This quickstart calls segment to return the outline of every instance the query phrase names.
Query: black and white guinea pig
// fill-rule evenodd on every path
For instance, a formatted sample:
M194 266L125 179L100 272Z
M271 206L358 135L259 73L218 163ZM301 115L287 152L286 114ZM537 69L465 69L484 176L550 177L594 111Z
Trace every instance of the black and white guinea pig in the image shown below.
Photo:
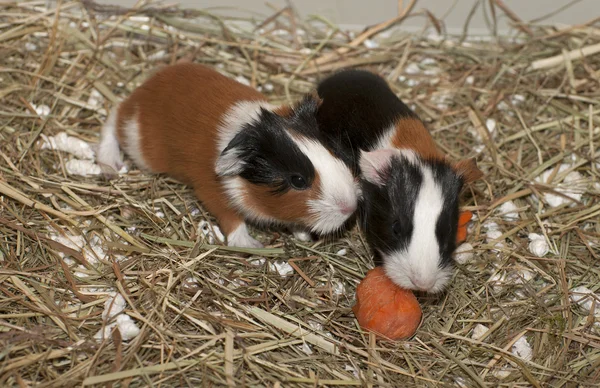
M327 134L330 146L352 169L354 173L361 175L363 198L359 218L368 242L375 254L377 264L383 264L387 275L398 285L408 289L440 292L451 278L459 214L459 195L464 185L479 179L483 175L472 158L453 163L439 152L431 135L422 122L393 92L384 79L368 71L354 70L343 70L322 81L317 90L322 101L317 117L321 131Z
M321 235L337 230L356 210L359 184L348 167L325 147L317 127L315 114L321 101L314 95L307 95L294 106L273 106L257 91L200 64L183 62L162 68L152 75L113 111L103 127L98 152L98 162L117 170L123 165L119 145L138 167L154 173L165 173L191 186L207 211L216 218L227 239L227 245L242 247L261 247L260 243L249 235L245 221L291 225L297 237L310 238L309 230Z

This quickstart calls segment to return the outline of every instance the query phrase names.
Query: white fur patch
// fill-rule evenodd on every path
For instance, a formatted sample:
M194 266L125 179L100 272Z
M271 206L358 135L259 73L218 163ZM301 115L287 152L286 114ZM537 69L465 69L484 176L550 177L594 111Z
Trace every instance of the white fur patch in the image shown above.
M243 167L243 163L239 158L239 152L232 150L221 157L221 154L233 139L247 123L257 121L260 115L261 108L271 110L276 107L264 101L242 101L233 105L222 118L222 121L217 130L218 137L217 144L217 149L218 155L215 164L215 173L219 176L230 176L239 174Z
M117 171L119 171L123 165L123 161L120 152L119 144L117 139L116 130L117 108L116 108L111 111L101 131L101 140L97 152L97 158L98 162L107 166Z
M143 156L141 148L141 140L139 124L139 113L136 111L131 118L125 122L123 130L124 132L124 136L122 147L128 155L140 169L151 171Z
M378 149L369 152L361 151L359 164L360 166L362 178L366 179L367 181L380 187L385 185L387 181L387 178L381 174L383 170L387 169L392 162L392 158L400 156L403 157L413 164L418 164L418 159L415 152L409 149Z
M396 147L392 144L392 140L397 130L395 125L391 125L379 138L376 144L372 149L374 150L381 149L395 149Z
M262 248L263 244L251 237L248 231L247 227L245 223L241 223L234 231L227 236L227 245L230 246L249 248Z
M256 208L247 206L244 200L244 191L245 193L244 185L245 183L242 177L237 176L232 177L225 177L222 181L225 192L230 202L237 211L244 215L245 218L257 223L272 223L278 221L261 212Z
M294 226L296 227L293 227L293 234L296 239L303 242L308 242L312 240L310 233L303 228L298 226Z
M346 220L352 215L357 206L359 187L347 165L333 155L319 142L301 137L291 137L300 149L309 159L320 177L321 193L318 200L310 200L308 205L313 215L309 227L313 231L319 233L326 233L333 232L341 227Z
M435 232L437 222L443 207L443 197L441 187L435 182L432 171L424 165L420 165L423 180L416 203L413 219L414 228L411 240L406 250L394 252L387 257L385 268L388 275L395 283L405 288L426 290L430 292L436 292L441 291L451 276L451 269L447 268L442 269L438 268L441 261L438 243Z
M226 154L219 156L215 164L215 171L218 176L230 176L237 175L242 172L245 163L239 158L240 154L239 150L235 149L231 149L233 150L228 150Z
M223 151L244 126L246 124L258 120L262 108L269 110L275 109L276 107L265 101L241 101L232 106L224 116L220 125L217 131L218 134L217 149L219 156Z

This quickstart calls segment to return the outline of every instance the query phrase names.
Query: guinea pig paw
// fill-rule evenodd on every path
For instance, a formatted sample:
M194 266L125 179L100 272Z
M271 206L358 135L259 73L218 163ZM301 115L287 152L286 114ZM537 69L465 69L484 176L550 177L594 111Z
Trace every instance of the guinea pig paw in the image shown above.
M293 233L294 237L298 240L303 242L307 242L312 241L312 238L310 233L304 230L294 230Z
M240 235L233 234L228 237L227 246L233 246L241 248L264 248L263 244L258 241L252 237L248 234L244 235Z

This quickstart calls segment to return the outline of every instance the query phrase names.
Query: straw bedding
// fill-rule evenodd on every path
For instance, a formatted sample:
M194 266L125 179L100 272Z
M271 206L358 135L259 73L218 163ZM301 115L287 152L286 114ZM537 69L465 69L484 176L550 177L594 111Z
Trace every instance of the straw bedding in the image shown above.
M597 298L600 278L599 96L600 30L592 24L566 28L525 25L498 0L490 16L510 16L518 26L518 40L495 37L485 41L439 35L410 35L381 24L361 35L341 31L322 17L300 20L289 8L244 23L205 12L152 4L135 10L64 1L47 10L43 1L0 4L0 385L5 386L381 386L585 386L597 384L600 372L600 302ZM398 343L380 341L359 329L351 311L355 288L373 262L358 231L304 245L279 230L255 231L270 249L263 251L222 250L211 217L199 207L190 190L167 177L144 174L131 166L112 181L99 176L93 157L100 127L111 107L140 83L152 68L182 59L202 62L262 90L274 103L293 99L310 90L318 79L338 68L351 65L379 71L428 124L445 153L454 158L476 157L487 178L466 189L462 204L476 214L454 278L447 292L440 295L419 295L425 318L414 339ZM407 15L401 15L387 24L399 23Z

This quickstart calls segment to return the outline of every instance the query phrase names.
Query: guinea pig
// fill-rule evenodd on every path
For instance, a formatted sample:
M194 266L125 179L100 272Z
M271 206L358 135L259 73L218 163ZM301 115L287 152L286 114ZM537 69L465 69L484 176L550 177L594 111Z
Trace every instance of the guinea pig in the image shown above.
M291 227L298 238L310 238L309 231L322 234L336 231L356 210L359 184L348 167L325 146L317 127L316 114L320 101L315 95L308 94L294 106L273 106L257 91L202 65L189 62L181 62L158 70L112 111L102 129L98 153L99 162L117 171L122 165L120 146L139 168L150 172L166 174L192 187L197 197L217 220L230 246L247 247L263 247L248 232L246 221L262 224L283 224Z
M355 174L360 173L363 199L360 204L359 219L369 245L375 253L376 264L383 264L387 274L397 285L409 289L436 292L442 291L451 277L453 265L452 255L456 245L459 211L459 196L463 186L484 176L473 158L453 163L439 151L431 135L417 115L396 96L383 78L368 71L356 70L343 70L323 80L318 86L317 91L322 101L317 114L320 130L328 136L328 144L351 168Z

